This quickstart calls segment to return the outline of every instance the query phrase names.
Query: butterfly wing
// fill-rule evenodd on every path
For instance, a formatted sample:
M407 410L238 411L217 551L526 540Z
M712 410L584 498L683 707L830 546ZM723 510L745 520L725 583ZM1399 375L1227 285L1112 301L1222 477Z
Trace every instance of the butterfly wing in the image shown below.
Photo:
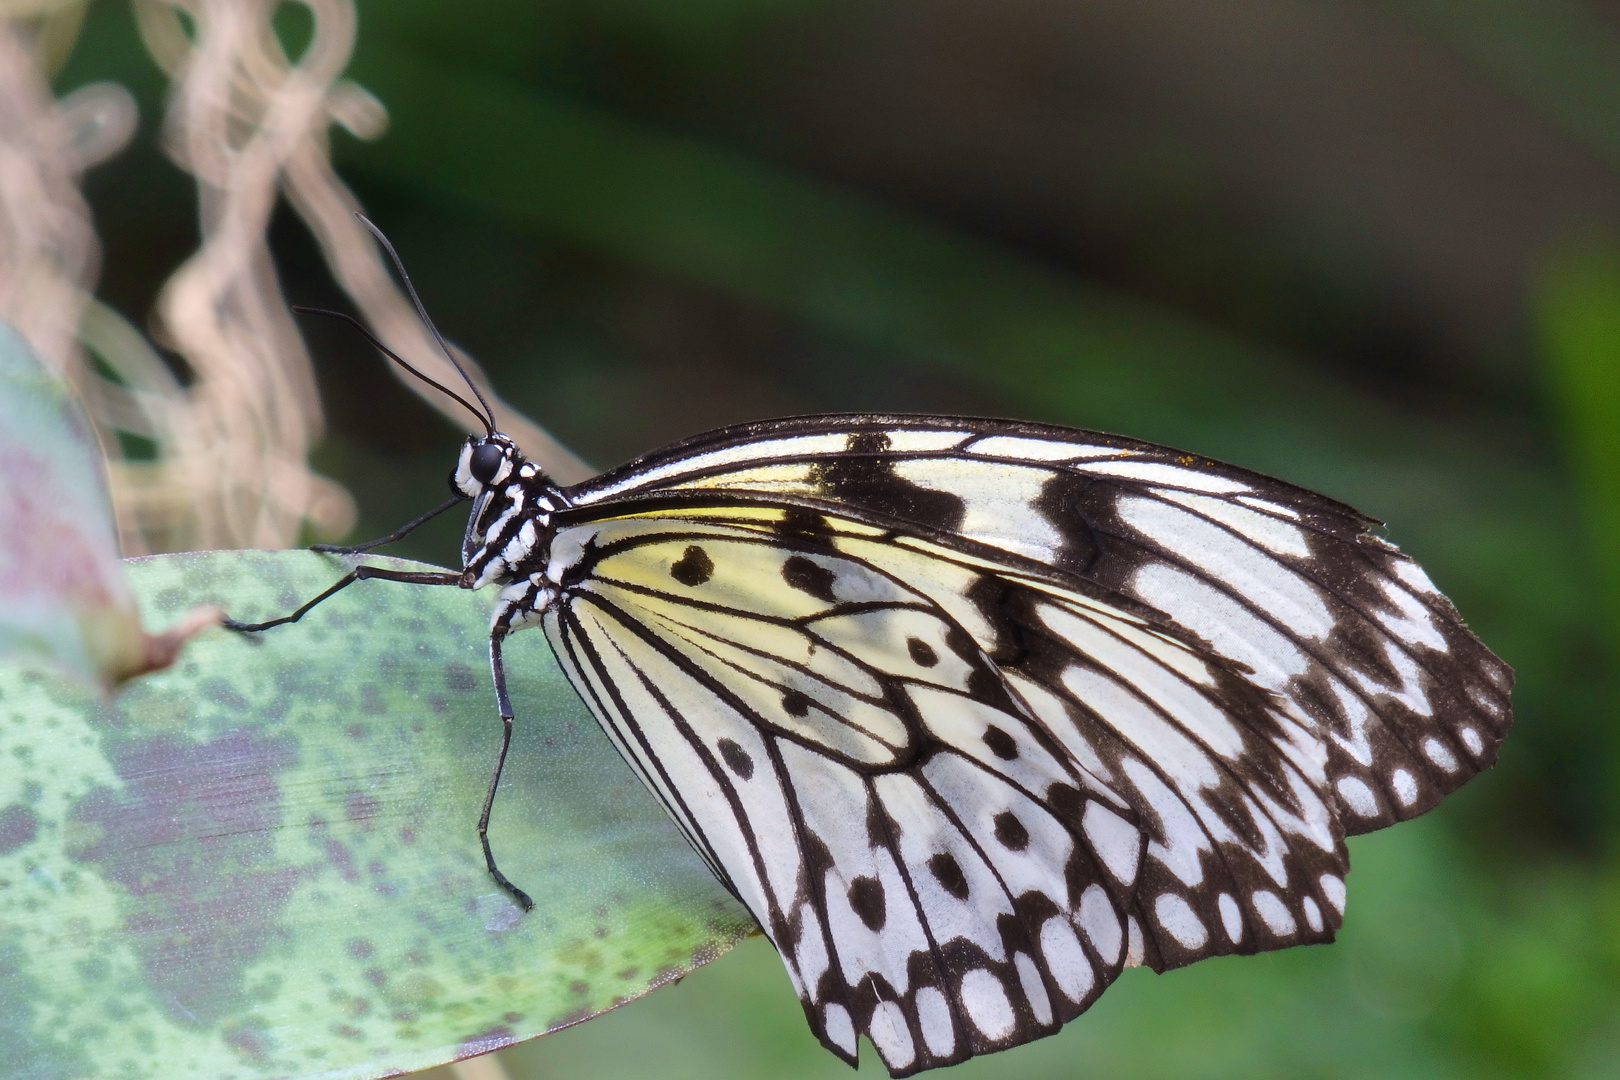
M901 1075L1045 1035L1086 1007L1128 961L1171 966L1209 955L1332 938L1343 899L1344 850L1311 741L1228 663L1139 604L1078 581L1061 583L1037 563L999 552L992 559L849 519L727 497L712 504L599 519L558 534L552 559L566 585L545 624L566 670L627 758L777 945L822 1042L852 1060L857 1032L868 1032L891 1071Z
M1279 695L1291 732L1321 748L1339 820L1352 835L1420 814L1493 761L1511 722L1511 670L1479 642L1417 564L1368 530L1378 523L1331 499L1259 474L1158 446L1091 432L1007 421L944 417L826 416L762 422L699 436L604 475L571 493L580 507L714 495L772 497L897 525L937 539L959 538L1027 558L1135 599L1245 668L1250 683Z
M1085 772L1024 711L975 640L923 593L827 545L786 543L758 529L662 515L602 522L558 536L559 550L577 544L570 584L546 616L546 630L567 672L618 746L721 878L752 911L780 951L814 1030L826 1046L854 1063L857 1033L867 1033L896 1076L949 1063L1050 1033L1093 1001L1125 964L1125 906L1133 892L1142 842L1126 804ZM1100 855L1089 836L1101 831L1112 846Z

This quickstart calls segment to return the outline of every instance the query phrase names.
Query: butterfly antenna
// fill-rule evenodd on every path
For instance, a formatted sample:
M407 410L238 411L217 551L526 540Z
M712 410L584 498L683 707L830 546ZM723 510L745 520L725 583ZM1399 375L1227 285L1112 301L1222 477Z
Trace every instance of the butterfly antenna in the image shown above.
M417 369L386 346L357 319L343 312L294 305L290 309L296 313L321 316L346 322L364 336L378 351L415 377L445 394L466 408L485 426L487 433L494 434L494 428L487 418L467 400Z
M490 432L494 433L493 411L475 383L470 378L449 347L429 316L406 270L402 260L391 243L379 228L361 213L354 214L385 250L401 279L420 319L428 327L444 354L466 383L484 410L484 423Z

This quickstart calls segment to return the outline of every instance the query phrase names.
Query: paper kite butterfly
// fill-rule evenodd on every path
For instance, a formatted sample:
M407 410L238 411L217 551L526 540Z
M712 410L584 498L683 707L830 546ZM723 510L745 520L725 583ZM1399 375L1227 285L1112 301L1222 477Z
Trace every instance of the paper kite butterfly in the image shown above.
M489 433L465 442L451 476L452 504L471 500L461 572L409 573L361 566L294 614L239 631L291 622L334 591L362 578L501 589L489 637L495 688L508 739L512 721L500 650L507 634L536 624L608 735L719 879L750 910L779 952L817 1038L852 1065L863 1032L897 1077L1048 1036L1090 1006L1126 966L1172 969L1203 958L1332 940L1345 908L1346 838L1423 813L1492 762L1510 723L1511 670L1482 645L1417 564L1368 530L1378 523L1334 500L1243 469L1138 441L1053 426L965 417L826 415L757 422L693 437L573 487L559 487L470 403ZM526 909L531 899L502 876L484 839L490 873Z

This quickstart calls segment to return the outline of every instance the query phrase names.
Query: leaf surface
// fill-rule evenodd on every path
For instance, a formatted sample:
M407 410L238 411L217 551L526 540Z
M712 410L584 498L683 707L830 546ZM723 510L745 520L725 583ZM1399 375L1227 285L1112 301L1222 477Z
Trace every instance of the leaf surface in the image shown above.
M105 703L42 668L0 667L0 1041L10 1076L139 1078L378 1077L467 1056L574 1023L635 997L722 953L753 928L747 913L717 884L616 754L557 668L540 633L517 634L505 649L518 726L490 833L502 869L538 901L525 916L486 875L474 829L501 732L484 652L492 595L368 580L342 592L298 623L248 638L216 629L197 639L178 662ZM129 574L147 619L164 620L198 603L221 603L238 619L281 614L337 579L353 561L302 552L214 552L132 560ZM371 557L371 564L421 568L420 564Z
M0 323L0 654L47 659L89 682L108 684L141 653L141 627L119 562L117 541L97 447L66 387L40 362L24 340L9 327Z
M187 639L217 619L208 608L183 612L170 630L153 636L144 630L119 555L117 535L97 444L68 389L14 330L0 322L0 660L9 656L44 660L106 692L137 675L169 665Z

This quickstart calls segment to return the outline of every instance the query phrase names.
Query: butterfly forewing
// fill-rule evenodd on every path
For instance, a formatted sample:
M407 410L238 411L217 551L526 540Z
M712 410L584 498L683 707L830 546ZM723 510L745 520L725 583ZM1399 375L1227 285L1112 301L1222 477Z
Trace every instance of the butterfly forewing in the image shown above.
M639 498L766 495L1025 556L1141 601L1249 670L1252 683L1281 695L1289 718L1326 751L1332 796L1347 833L1366 832L1425 811L1492 761L1510 723L1511 671L1476 639L1417 564L1366 530L1377 523L1333 500L1271 478L1162 447L1094 433L1015 422L913 417L833 416L768 422L711 433L606 475L573 493L581 506Z

